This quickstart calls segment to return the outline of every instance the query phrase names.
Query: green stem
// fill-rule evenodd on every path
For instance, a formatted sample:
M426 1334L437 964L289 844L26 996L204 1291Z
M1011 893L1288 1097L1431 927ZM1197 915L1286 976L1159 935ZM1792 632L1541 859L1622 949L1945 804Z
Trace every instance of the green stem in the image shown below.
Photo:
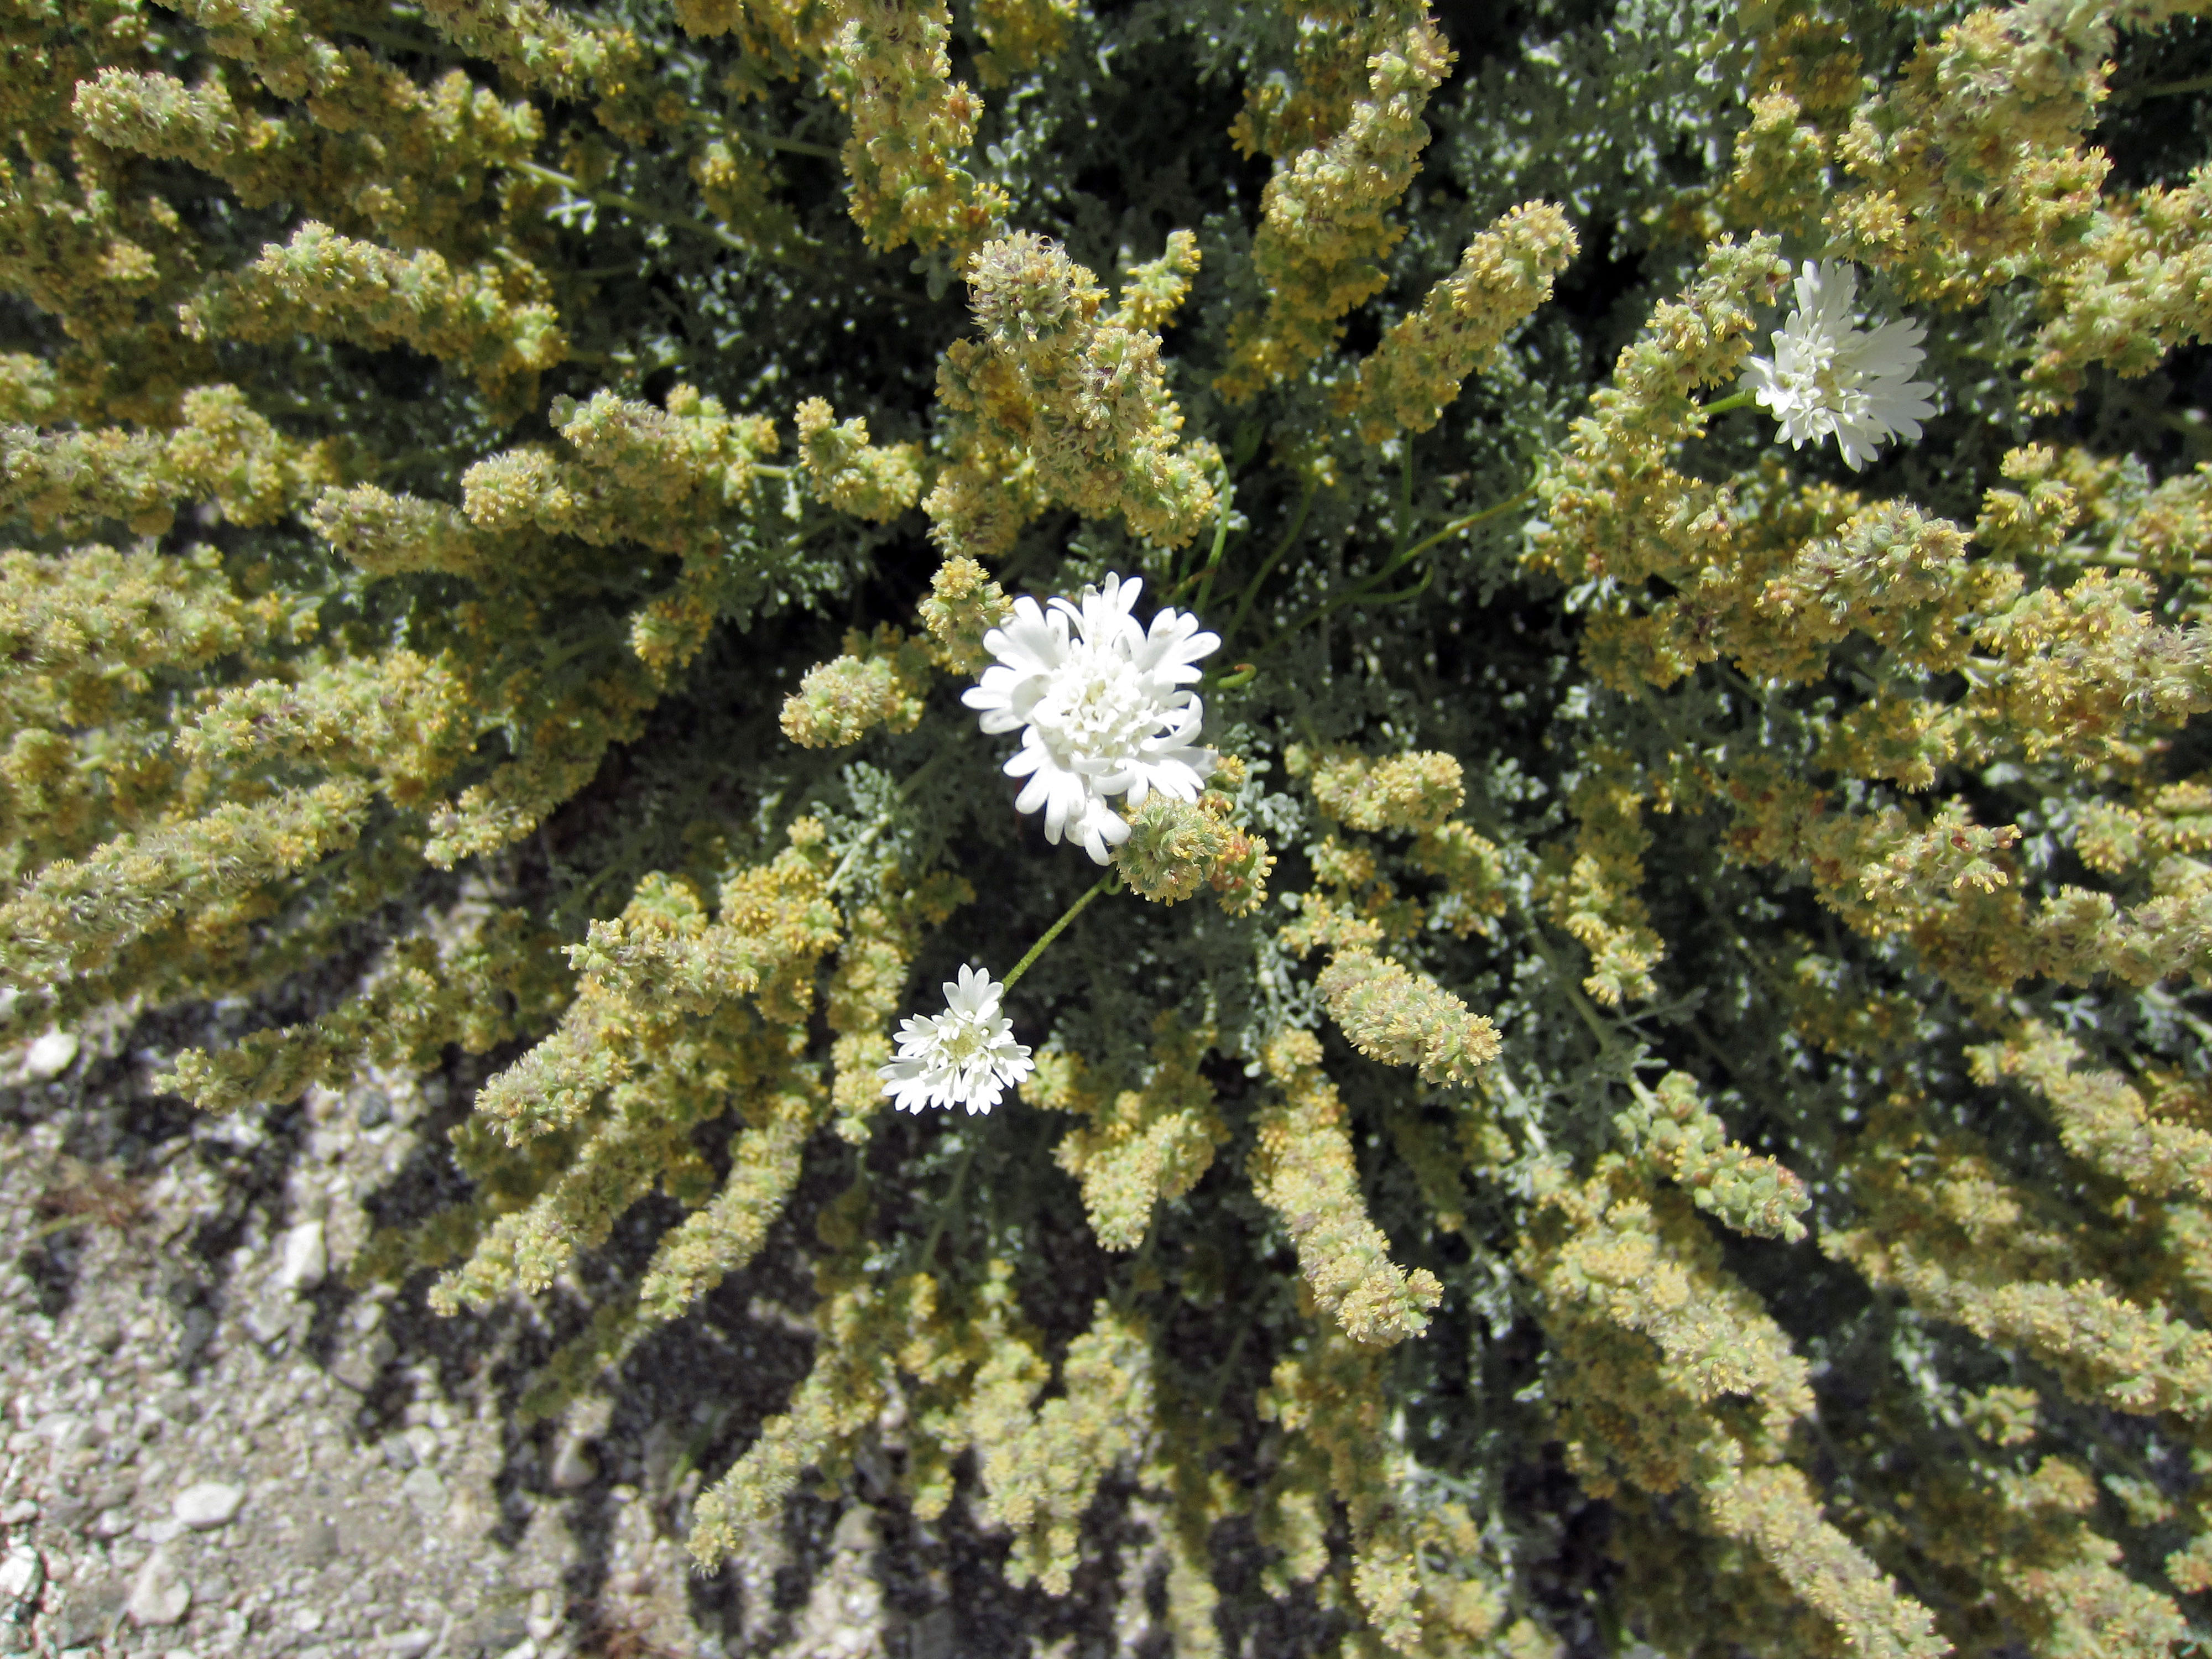
M1336 611L1368 599L1378 586L1419 556L1451 537L1522 504L1534 495L1536 487L1533 483L1515 495L1477 513L1455 520L1395 555L1384 566L1344 592L1332 598L1277 635L1257 653L1261 659L1279 647L1284 642ZM1425 577L1419 586L1378 599L1384 604L1414 596L1426 588L1430 577Z
M943 746L928 760L901 782L897 788L898 797L902 800L909 798L926 779L951 757L964 748L964 743L958 738ZM963 738L969 728L964 725L959 729Z
M878 816L848 849L830 878L826 890L831 896L839 892L860 857L891 823L893 817L888 812ZM946 744L896 786L896 798L902 802L933 773L963 746L957 741Z
M719 225L705 220L666 213L622 192L594 191L573 176L529 161L508 160L501 164L511 170L566 190L569 194L598 206L616 209L638 220L705 237L731 251L749 256L775 257L768 252L735 236Z
M732 126L730 130L770 149L831 160L841 160L841 151L835 147L780 137L754 128Z
M24 1243L33 1243L68 1229L94 1222L97 1218L88 1214L79 1214L62 1217L32 1228L24 1237Z
M1215 534L1207 562L1199 576L1200 586L1192 605L1194 613L1202 613L1209 598L1214 577L1222 559L1227 537L1234 491L1228 481L1224 468L1219 496L1219 510Z
M918 1260L923 1271L930 1271L936 1249L951 1213L958 1205L969 1170L973 1162L980 1137L978 1130L971 1126L965 1133L963 1151L955 1172L952 1184L943 1204L939 1206Z
M816 268L808 261L738 237L720 224L681 214L663 211L622 192L593 191L572 176L535 162L515 160L499 163L511 170L567 190L570 194L598 206L618 210L636 220L701 236L731 252L799 270L811 270ZM867 291L901 302L913 302L921 296L860 278L856 284Z
M859 859L890 824L890 815L878 816L847 850L826 886L825 892L832 896L839 893Z
M1401 438L1401 483L1397 521L1394 527L1394 536L1401 537L1410 534L1413 522L1413 502L1414 489L1413 447L1410 438Z
M2212 561L2198 560L2162 563L2117 551L2102 551L2087 546L2069 546L2057 550L2052 561L2138 571L2153 575L2205 577L2212 574Z
M538 672L548 676L579 658L603 647L611 647L617 643L616 637L608 632L593 633L550 652L537 665Z
M1701 412L1709 416L1747 406L1755 400L1755 392L1745 390L1701 405Z
M2115 99L2115 102L2130 103L2160 97L2191 94L2212 89L2212 76L2202 76L2178 81L2147 85L2119 93Z
M1437 532L1407 548L1397 556L1395 563L1402 563L1454 535L1523 504L1534 495L1536 487L1533 483L1514 495L1473 514L1454 521Z
M1110 869L1098 882L1076 900L1043 934L1001 981L1001 990L1010 990L1048 946L1091 901L1114 886L1118 881L1118 872Z
M1262 583L1294 544L1301 534L1316 491L1316 486L1310 483L1285 532L1264 561L1240 597L1238 606L1228 628L1222 631L1224 641L1235 637L1241 630L1256 599Z
M336 24L337 31L397 51L402 51L454 64L466 63L466 54L446 41L412 36L357 21Z

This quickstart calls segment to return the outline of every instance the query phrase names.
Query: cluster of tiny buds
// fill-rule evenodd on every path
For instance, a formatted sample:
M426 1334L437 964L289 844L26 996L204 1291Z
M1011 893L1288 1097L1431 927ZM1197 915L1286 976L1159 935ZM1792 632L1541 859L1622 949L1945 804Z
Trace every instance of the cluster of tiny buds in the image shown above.
M1054 242L1035 233L1018 232L988 243L971 258L969 272L975 318L994 343L1013 351L1040 345L1048 347L1080 329L1097 312L1104 297L1103 289Z

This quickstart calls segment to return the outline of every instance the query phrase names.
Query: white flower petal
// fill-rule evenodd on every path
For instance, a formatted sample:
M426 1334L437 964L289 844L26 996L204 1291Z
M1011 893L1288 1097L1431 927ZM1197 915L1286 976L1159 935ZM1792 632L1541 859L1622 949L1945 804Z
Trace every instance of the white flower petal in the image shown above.
M943 987L948 1011L943 1015L911 1017L901 1023L896 1058L878 1069L884 1091L901 1111L963 1103L970 1113L987 1112L1000 1102L1006 1086L1020 1081L1034 1069L1029 1047L1012 1040L1011 1022L999 1011L1004 988L986 971L969 964Z
M1881 444L1894 437L1920 437L1920 418L1935 414L1934 386L1909 379L1925 358L1920 344L1924 331L1917 320L1896 319L1864 331L1853 325L1850 318L1858 282L1855 267L1838 262L1805 263L1794 285L1798 307L1772 335L1773 358L1751 357L1744 378L1756 401L1775 418L1794 448L1832 436L1846 465L1856 471L1875 458Z
M1042 811L1048 841L1073 840L1100 863L1128 833L1110 798L1125 795L1136 805L1154 788L1182 799L1194 799L1215 757L1194 744L1203 726L1204 706L1186 684L1203 678L1197 663L1222 643L1191 614L1164 606L1143 627L1131 615L1144 580L1112 574L1074 599L1055 596L1043 610L1028 597L1017 601L1010 622L986 635L985 644L998 660L963 697L988 733L1022 731L1022 747L1004 768L1008 775L1028 779L1016 799L1018 811Z

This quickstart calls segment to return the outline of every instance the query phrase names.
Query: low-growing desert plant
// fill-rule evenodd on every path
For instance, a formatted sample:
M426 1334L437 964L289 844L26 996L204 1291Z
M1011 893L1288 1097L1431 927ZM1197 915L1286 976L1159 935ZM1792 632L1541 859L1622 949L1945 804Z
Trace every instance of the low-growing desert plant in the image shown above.
M665 1224L532 1385L525 1410L554 1411L753 1262L803 1188L817 1286L811 1370L696 1503L692 1548L711 1564L864 1456L925 1520L958 1501L1005 1535L1009 1576L1066 1593L1103 1486L1144 1496L1178 1654L1244 1652L1271 1598L1356 1654L2166 1654L2200 1642L2212 1570L2212 1127L2203 980L2212 963L2212 695L2209 36L2191 3L2042 0L1987 9L1846 0L1531 0L1517 6L945 0L71 0L9 8L0 85L0 711L1 963L24 1035L106 1009L265 994L349 952L369 968L314 1017L176 1057L170 1085L210 1111L262 1111L356 1073L497 1056L453 1145L471 1201L374 1242L358 1272L423 1273L442 1309L550 1295L632 1215Z

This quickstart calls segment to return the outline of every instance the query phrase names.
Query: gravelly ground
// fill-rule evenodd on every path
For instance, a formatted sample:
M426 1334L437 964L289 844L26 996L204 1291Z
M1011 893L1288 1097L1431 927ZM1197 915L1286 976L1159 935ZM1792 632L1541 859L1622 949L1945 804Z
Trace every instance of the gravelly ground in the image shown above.
M1156 1560L1132 1505L1071 1597L1057 1602L1004 1585L997 1542L972 1534L958 1504L936 1532L920 1527L860 1463L842 1498L794 1502L782 1533L712 1577L696 1575L682 1546L698 1483L726 1467L805 1370L806 1289L792 1223L742 1285L728 1285L561 1422L518 1430L508 1408L556 1334L532 1309L447 1321L423 1310L421 1288L353 1290L343 1273L376 1217L419 1214L454 1191L443 1138L473 1079L368 1082L255 1119L204 1119L151 1088L164 1049L198 1036L145 1023L1 1055L0 1175L0 1655L430 1656L434 1658L772 1655L793 1659L1160 1654Z

